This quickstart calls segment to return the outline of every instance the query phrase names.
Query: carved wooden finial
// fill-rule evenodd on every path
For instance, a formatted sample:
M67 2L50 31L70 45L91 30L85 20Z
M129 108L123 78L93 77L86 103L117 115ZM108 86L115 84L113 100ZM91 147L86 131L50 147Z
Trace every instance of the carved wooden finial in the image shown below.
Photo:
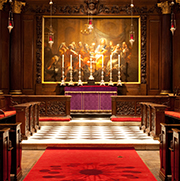
M3 10L3 4L7 2L7 0L0 0L0 10Z
M98 8L97 4L99 3L99 0L85 0L84 3L86 3L87 7L86 6L87 9L86 10L87 14L94 15L98 13Z
M168 1L164 1L166 2L157 3L157 5L159 8L160 6L162 10L162 14L170 14L171 12L171 6Z

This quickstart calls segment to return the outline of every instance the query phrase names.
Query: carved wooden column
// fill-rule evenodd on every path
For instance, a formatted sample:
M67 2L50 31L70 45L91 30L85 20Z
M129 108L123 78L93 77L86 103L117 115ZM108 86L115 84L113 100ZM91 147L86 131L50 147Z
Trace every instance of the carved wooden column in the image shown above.
M22 94L21 87L22 89L21 82L22 71L21 73L22 68L21 66L22 64L21 57L21 49L22 51L21 42L22 38L21 37L21 13L21 6L26 4L19 1L14 1L13 7L14 17L14 27L11 33L10 34L10 51L9 70L9 74L10 78L9 81L10 85L9 86L10 94Z
M14 28L13 28L11 33L10 34L10 53L9 72L10 79L9 80L9 84L10 94L22 94L21 89L21 74L22 76L21 69L21 18L20 14L14 14Z
M0 94L3 94L2 89L1 91L2 87L2 41L0 43ZM2 15L1 16L2 12L2 9L0 9L0 27L2 27ZM0 39L2 40L2 28L0 30Z
M161 94L167 94L171 92L172 92L172 37L170 29L171 21L171 9L170 5L167 0L166 2L164 2L158 3L158 6L162 8L162 46L162 60L161 64L162 70L161 78L162 82L161 87Z
M5 1L0 1L0 28L1 26L0 31L0 41L1 39L0 44L0 94L3 94L3 91L1 90L2 88L2 45L3 47L2 42L2 35L3 37L2 32L2 25L3 27L2 20L2 16L3 4L8 0L3 0Z

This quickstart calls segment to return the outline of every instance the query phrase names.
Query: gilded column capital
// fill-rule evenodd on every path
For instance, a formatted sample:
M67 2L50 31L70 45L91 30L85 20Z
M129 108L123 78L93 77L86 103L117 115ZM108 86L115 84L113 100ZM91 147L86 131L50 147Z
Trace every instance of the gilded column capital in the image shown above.
M0 0L0 10L3 10L3 4L7 2L7 0Z
M17 1L15 0L13 6L13 12L17 14L20 14L21 13L21 9L23 5L24 6L27 4L25 2Z
M157 5L159 8L160 6L162 10L162 14L170 14L171 12L171 6L168 1L164 1L166 2L157 3Z

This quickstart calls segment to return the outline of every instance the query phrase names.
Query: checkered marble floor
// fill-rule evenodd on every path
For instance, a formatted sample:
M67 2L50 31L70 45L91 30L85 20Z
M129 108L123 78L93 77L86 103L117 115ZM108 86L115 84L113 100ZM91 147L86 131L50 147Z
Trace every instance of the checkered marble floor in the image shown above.
M155 140L154 140L149 136L148 136L140 130L138 126L115 126L111 125L105 126L99 126L87 125L83 126L71 125L62 125L60 126L42 126L41 129L27 140L23 140L21 144L36 143L89 143L105 143L115 144L113 143L120 144L131 143L136 144L134 143L147 144L159 144L159 141Z

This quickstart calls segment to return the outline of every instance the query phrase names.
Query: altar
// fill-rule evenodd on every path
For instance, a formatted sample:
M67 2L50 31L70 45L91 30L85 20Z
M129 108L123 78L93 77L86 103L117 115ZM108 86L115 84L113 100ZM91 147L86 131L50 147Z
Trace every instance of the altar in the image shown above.
M71 95L71 102L70 104L71 108L71 112L111 112L111 107L112 109L111 102L111 95L117 95L117 87L103 86L80 86L76 87L65 87L65 95Z

